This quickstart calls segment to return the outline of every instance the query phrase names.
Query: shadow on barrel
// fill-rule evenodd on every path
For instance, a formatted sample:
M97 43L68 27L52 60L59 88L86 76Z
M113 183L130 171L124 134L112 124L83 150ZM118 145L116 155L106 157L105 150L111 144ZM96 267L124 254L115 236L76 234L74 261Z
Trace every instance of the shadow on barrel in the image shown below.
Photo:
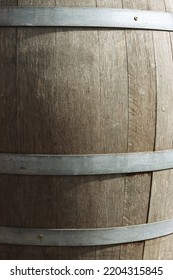
M13 114L13 120L14 126L10 127L14 151L12 151L7 134L3 141L9 143L4 152L31 153L36 154L86 154L103 153L100 139L101 135L100 106L99 91L96 80L99 76L93 78L93 73L98 66L98 55L84 45L85 40L90 40L91 32L82 33L80 28L75 34L72 29L60 30L55 33L55 28L50 29L42 28L20 28L16 33L16 43L11 51L15 57L5 57L2 51L0 55L0 61L6 64L3 83L7 83L8 70L13 62L13 83L15 87L8 88L12 97L15 101L15 113L12 109L7 112ZM117 225L117 216L122 216L121 209L119 213L115 212L114 207L115 203L122 194L122 187L119 183L120 176L16 176L2 175L0 179L1 183L1 196L0 200L1 208L0 217L1 225L8 226L39 228L96 228ZM100 256L105 259L108 251L113 250L112 246L102 247L74 247L47 247L3 245L0 250L0 258L9 259L94 259ZM82 40L79 45L75 40ZM6 124L8 128L8 118L6 118ZM10 40L15 40L12 34ZM114 196L111 195L114 188ZM9 106L14 106L11 102Z

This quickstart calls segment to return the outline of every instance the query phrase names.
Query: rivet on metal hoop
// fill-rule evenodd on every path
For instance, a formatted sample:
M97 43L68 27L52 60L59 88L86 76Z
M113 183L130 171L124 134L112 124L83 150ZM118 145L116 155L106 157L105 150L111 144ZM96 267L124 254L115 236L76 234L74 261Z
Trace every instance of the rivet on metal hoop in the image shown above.
M43 239L43 235L41 234L39 234L38 237L38 239L42 240Z

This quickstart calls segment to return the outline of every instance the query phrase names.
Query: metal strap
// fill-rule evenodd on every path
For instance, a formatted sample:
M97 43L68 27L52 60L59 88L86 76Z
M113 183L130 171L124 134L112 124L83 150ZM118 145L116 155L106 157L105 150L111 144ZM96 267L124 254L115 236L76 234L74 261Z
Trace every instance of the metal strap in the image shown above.
M0 26L63 26L86 27L97 27L120 28L147 29L154 30L158 30L173 31L173 13L159 12L148 11L134 10L124 9L102 8L60 8L20 7L0 7Z
M111 228L89 229L47 229L25 228L0 227L0 243L5 244L27 245L54 246L84 246L105 245L118 244L134 242L147 240L156 238L168 235L173 233L173 218L168 220L160 221L159 222L129 226Z
M164 170L173 168L173 150L165 150L167 151L150 152L115 154L82 155L54 155L20 154L0 154L0 174L12 174L35 175L90 175L113 174L129 173L146 172Z

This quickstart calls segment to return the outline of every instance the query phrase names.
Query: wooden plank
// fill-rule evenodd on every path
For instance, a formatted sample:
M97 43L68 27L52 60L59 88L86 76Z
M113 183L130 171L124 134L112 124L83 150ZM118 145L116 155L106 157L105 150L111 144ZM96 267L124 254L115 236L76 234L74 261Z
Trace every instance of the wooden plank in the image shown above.
M171 12L172 14L173 10L173 5L171 0L165 0L165 7L167 12ZM170 33L171 35L173 34L171 33Z
M56 113L62 115L63 126L58 126L59 134L58 140L61 144L62 153L91 153L89 152L97 153L99 148L96 144L97 140L99 144L100 114L99 87L100 79L98 70L99 64L98 37L97 31L69 29L63 30L59 34L57 31L57 45L59 49L57 58L58 64L63 67L58 68L58 79L59 99L62 101L57 103ZM100 184L99 177L91 177L87 178L81 177L79 178L63 179L59 191L59 197L63 198L59 201L59 226L67 228L97 226L95 225L98 208L100 209L100 202L96 200L97 190ZM61 259L95 259L95 248L59 248L58 252ZM85 1L57 1L57 6L86 6ZM95 1L88 1L87 6L95 6ZM59 137L64 137L64 148L61 140ZM69 116L69 112L73 112L73 116ZM67 81L63 78L67 76ZM63 91L63 97L61 93ZM63 101L63 106L61 105Z
M57 91L54 100L54 118L52 118L52 127L56 128L53 132L54 145L56 153L70 154L88 153L91 151L96 152L95 142L99 136L97 136L99 121L99 106L97 103L99 92L99 75L97 72L98 59L97 48L97 31L90 32L90 29L86 30L70 28L56 28L56 45L57 51L56 56L57 68L56 66ZM92 224L95 217L93 206L94 198L91 193L95 191L98 178L90 176L87 178L81 176L78 178L67 177L55 178L55 183L58 187L57 200L57 209L58 213L57 228L81 228L88 227ZM95 259L95 247L60 247L58 250L58 259ZM77 0L73 1L67 0L56 1L56 6L67 6L71 7L86 6L86 2ZM87 1L88 6L95 6L95 0Z
M173 39L172 34L161 32L154 32L154 40L156 61L157 77L157 117L156 150L168 148L173 149L172 137L173 133L173 120L172 116L173 98L172 94L173 88L173 81L172 77L173 69L173 61L172 57L173 53L173 47L172 49ZM153 176L149 215L149 222L162 220L173 217L173 191L172 187L173 175L173 171L155 172ZM167 237L145 242L144 259L173 259L173 235ZM152 9L164 11L165 9L168 11L173 11L173 5L172 1L149 1Z
M28 29L20 28L18 30L17 63L17 75L18 97L18 128L19 140L18 138L19 153L47 153L54 153L51 137L51 126L50 122L52 105L50 101L53 95L56 90L54 70L56 65L55 54L56 47L55 44L55 28L32 28ZM21 198L21 222L20 226L39 227L43 226L52 228L56 227L56 196L57 190L53 182L53 177L49 178L29 176L20 176L19 179ZM51 248L23 246L22 248L23 254L22 259L57 259L57 252L56 248ZM55 0L48 1L40 0L35 1L19 0L18 3L19 6L46 6L55 7Z
M63 51L58 51L59 56L57 59L62 68L58 67L58 78L59 98L64 105L63 108L58 105L60 101L57 102L57 114L61 114L63 121L63 126L60 128L56 125L58 129L57 134L64 139L64 146L62 146L61 139L57 138L62 147L58 152L69 153L98 153L105 152L109 149L115 152L120 151L125 151L127 145L123 135L127 131L122 129L118 139L115 128L113 133L114 141L109 135L113 124L115 125L112 120L115 116L117 108L117 99L123 110L125 105L121 99L123 95L125 86L121 85L120 94L109 84L110 81L117 82L118 78L124 79L122 73L120 77L116 69L116 63L119 59L119 64L126 69L123 65L124 57L118 58L120 51L114 43L115 38L122 38L114 36L112 32L108 37L107 32L103 33L103 37L100 44L98 30L88 30L63 29L57 36L58 49ZM116 225L120 225L122 220L122 214L121 210L124 180L120 179L115 176L86 177L76 178L64 179L60 185L59 194L61 198L59 205L59 227L83 227L96 227ZM118 258L119 254L119 249L115 248L100 247L93 250L93 248L59 248L59 258L64 259L73 258L71 259L102 258ZM82 1L60 1L59 5L78 6L85 6L86 4ZM109 65L111 60L112 50L111 45L114 51L113 62ZM120 144L120 137L125 144L124 150ZM88 6L95 6L95 2L87 3ZM100 86L100 82L105 74L103 85ZM106 46L102 44L106 38L108 40ZM73 112L73 117L69 118L69 112ZM118 124L119 130L122 124ZM119 218L111 219L116 216ZM99 43L101 47L99 51ZM64 80L65 74L67 78ZM61 92L63 89L63 97ZM101 142L101 134L103 137ZM108 52L105 51L108 47Z
M128 152L152 151L154 147L155 131L155 100L156 96L155 81L155 65L152 32L139 31L126 31L126 42L128 66L129 92L129 115L128 138ZM134 176L128 176L126 179L126 183L124 195L124 205L123 224L124 226L136 224L145 223L147 219L148 208L151 180L151 174L148 173ZM137 243L129 244L121 246L120 259L142 259L143 255L143 248L144 244L142 241ZM127 0L123 0L123 8L147 10L148 9L148 5L147 1Z
M16 123L17 115L17 102L16 79L16 28L0 28L0 95L0 130L1 128L0 137L0 151L5 153L10 152L17 152L17 127ZM6 225L16 226L20 224L20 189L18 185L18 180L17 176L0 175L0 225ZM0 259L10 259L8 258L16 259L16 246L12 246L0 245ZM0 0L0 6L8 6L17 4L17 0ZM20 258L21 252L19 247L18 255ZM13 186L16 185L16 188Z
M127 75L127 63L125 45L125 31L105 30L100 30L98 33L99 55L100 89L100 152L104 153L123 152L127 152L127 131L128 113L127 106L128 102L127 95L128 91L127 84L128 86ZM102 227L121 226L122 223L124 188L124 182L125 184L124 176L101 176L101 192L97 188L97 192L101 194L100 198L98 211L99 211L97 227ZM119 259L120 246L98 246L96 249L96 259ZM108 1L103 0L99 1L96 1L97 7L122 8L122 1ZM94 197L96 201L98 195Z
M0 6L16 6L17 4L17 0L0 0Z

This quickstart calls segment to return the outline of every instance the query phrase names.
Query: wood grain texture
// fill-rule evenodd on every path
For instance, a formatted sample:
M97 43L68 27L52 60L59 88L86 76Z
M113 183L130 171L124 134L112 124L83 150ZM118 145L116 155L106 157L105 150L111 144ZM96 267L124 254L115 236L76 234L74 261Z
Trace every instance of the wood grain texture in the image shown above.
M16 78L16 35L17 33L15 28L0 28L0 132L0 152L18 152L17 147L17 101ZM18 183L18 176L12 176L0 175L0 225L8 225L15 226L20 225L21 221L20 216L20 189ZM10 257L16 259L17 257L21 257L20 247L18 247L18 255L15 250L16 246L12 246L0 245L0 259L7 259ZM0 6L5 6L16 5L18 1L14 0L4 1L0 0Z
M87 30L68 28L55 30L43 28L19 29L18 34L17 58L18 110L18 130L19 136L18 141L19 153L61 153L65 154L86 153L125 152L127 145L127 94L127 86L125 38L121 38L122 31L117 34L112 31L108 36L106 31L99 34L98 30ZM19 181L21 196L21 226L38 227L44 226L58 228L76 228L118 226L122 225L122 206L124 179L116 176L84 177L62 177L42 178L22 176ZM114 248L110 247L88 248L66 248L50 249L31 247L23 247L23 259L32 258L38 259L42 258L79 259L112 258L116 260L119 256L119 246ZM87 6L83 1L57 1L56 6ZM33 1L21 1L19 5L32 5ZM88 6L97 6L95 1L87 1ZM37 5L42 5L47 3L37 1ZM103 41L107 40L106 47ZM112 85L118 81L117 86ZM124 48L124 53L120 50ZM117 63L119 68L117 72Z
M6 29L0 28L0 35L0 78L2 82L0 88L0 129L7 132L0 136L1 152L64 154L86 154L148 151L159 150L172 148L172 134L173 124L171 112L173 82L170 74L173 70L172 53L173 36L165 32L135 31L77 28L30 28ZM173 193L171 188L172 170L152 174L147 173L127 176L122 175L65 177L23 176L0 176L0 224L5 226L61 228L81 228L121 226L146 223L148 215L149 200L150 198L149 222L173 217L172 201ZM171 246L171 236L151 241L143 242L117 246L77 247L58 247L10 246L0 245L0 258L9 259L121 259L172 258L173 249L168 250ZM73 0L34 0L20 0L18 1L5 1L5 5L34 6L43 6L104 7L165 10L164 1L110 0ZM166 8L171 11L172 7L171 0L166 0ZM162 187L168 191L163 194ZM0 0L0 5L4 5L4 1ZM151 200L150 189L152 183ZM157 204L161 203L161 210Z
M100 87L100 113L101 111L100 120L100 134L101 152L105 153L122 152L127 151L127 137L128 115L128 91L127 68L125 37L125 31L120 31L116 32L113 30L100 30L98 32L99 54ZM122 226L123 204L123 200L125 180L123 176L117 176L117 179L113 179L110 175L105 182L102 188L102 192L104 195L104 199L101 203L105 206L101 212L98 227L104 226L108 227L115 226ZM99 246L96 251L96 259L119 259L120 246L106 246L108 247ZM97 1L97 7L122 8L122 1ZM105 211L107 215L107 220L102 220Z
M0 0L0 6L16 6L17 4L17 0Z
M129 109L128 132L128 152L152 151L154 149L155 129L155 102L156 98L155 79L155 69L154 52L152 32L148 31L135 31L126 31L126 45L128 66L129 94ZM126 185L124 195L124 203L123 226L135 224L146 223L148 210L148 205L150 192L151 178L151 174L147 173L140 175L126 177ZM142 259L144 242L122 245L121 248L120 259ZM147 1L123 0L123 8L132 9L148 10L148 5Z
M37 152L44 152L45 146L49 146L49 135L48 126L46 126L46 120L42 118L41 114L46 115L46 104L41 98L37 103L37 95L35 94L44 78L44 72L47 68L47 61L41 58L48 55L45 50L49 49L48 45L44 46L46 42L51 42L49 34L41 41L42 32L44 35L44 30L34 30L18 29L17 36L18 45L15 41L15 52L13 56L16 60L16 78L12 76L11 86L15 82L17 86L17 95L16 97L17 107L9 103L10 109L17 108L16 116L14 118L11 111L11 116L14 120L14 124L9 127L12 131L15 127L17 132L10 140L11 144L16 142L16 149L9 143L10 147L3 152L17 151L15 152ZM1 212L4 216L4 220L2 224L23 226L39 226L39 223L48 227L55 227L56 220L54 214L54 220L52 217L55 212L56 205L50 201L56 194L51 182L54 179L48 180L45 178L31 178L24 176L22 177L9 177L10 181L3 184L5 189L9 188L8 191L4 192L2 198L5 202L11 204L12 209L3 203ZM56 249L42 248L16 247L14 250L12 246L6 247L3 254L4 258L20 258L24 259L33 258L43 259L56 257ZM13 221L11 213L16 211L17 221ZM9 58L9 53L7 53L3 60ZM25 1L21 1L23 5L29 5ZM37 72L40 70L40 75L38 80ZM5 39L10 43L10 37ZM38 52L39 51L40 58L38 62ZM39 40L42 50L39 49ZM8 75L6 71L6 76L9 82ZM8 214L4 215L8 208ZM12 69L9 63L8 68ZM48 89L45 87L46 94ZM40 2L36 4L45 4ZM46 145L43 140L47 141ZM18 3L10 3L13 5ZM44 89L42 93L44 96ZM55 36L53 35L53 41Z
M54 86L54 78L53 71L56 67L55 52L55 29L51 28L50 29L42 28L37 29L33 28L19 28L17 39L17 74L18 96L18 141L19 153L52 153L51 148L51 129L50 125L51 109L51 104L49 103L56 88ZM20 176L19 181L21 192L21 214L22 226L33 227L39 227L43 226L51 228L56 227L56 205L55 201L57 191L53 183L53 178L38 177ZM41 248L25 246L23 248L23 259L52 259L57 258L57 248ZM55 1L28 1L18 0L18 6L46 6L55 7Z
M99 128L100 124L99 115L100 115L98 102L99 98L99 80L98 65L99 61L97 39L97 31L90 32L90 29L86 30L70 28L61 29L57 29L56 38L57 54L56 58L57 64L56 72L57 78L57 92L55 102L54 111L55 117L52 125L56 128L53 133L53 138L55 142L55 149L56 153L70 154L81 153L97 153L97 148L94 143L99 140ZM77 178L73 177L69 178L61 177L59 180L55 178L56 183L58 187L58 215L57 228L81 228L88 227L95 224L97 209L99 201L94 204L94 194L99 186L98 178L90 176L86 178L82 177ZM75 248L64 247L58 249L58 259L95 259L95 247L77 247ZM86 4L84 1L56 1L56 6L67 6L72 7L85 6ZM95 7L95 1L89 0L86 5Z
M156 150L167 149L167 148L172 149L173 147L172 137L173 133L173 120L172 113L173 97L172 93L173 89L173 81L172 77L173 69L173 61L172 34L161 32L154 32L154 41L156 61L157 77L157 113L156 136ZM153 176L151 197L150 201L149 218L149 222L162 220L173 217L173 190L172 186L173 178L173 171L155 172ZM173 235L167 237L145 242L144 259L173 259ZM173 4L169 1L150 1L150 4L153 9L164 11L164 10L171 11L173 10Z
M73 111L73 117L67 120L70 127L75 129L67 129L67 125L62 131L62 125L59 133L65 135L66 152L71 153L99 153L111 150L119 151L120 143L117 137L112 139L109 134L116 122L115 114L117 106L117 99L121 104L122 111L124 107L121 97L111 85L110 80L115 80L119 77L124 78L117 73L116 68L116 64L119 58L119 64L123 66L123 56L118 58L119 51L114 42L115 38L113 33L107 36L106 32L101 34L96 30L83 30L67 29L67 31L62 30L62 34L57 33L59 49L64 50L60 54L60 58L61 66L58 72L58 88L62 83L63 92L66 92L64 99L68 98L64 105L66 117L69 111ZM63 198L60 202L59 210L61 227L96 227L116 225L121 225L121 205L122 191L124 180L120 179L115 176L101 176L97 177L71 179L71 185L61 183L63 189L59 189L60 196ZM75 252L74 257L83 258L88 258L90 253L90 258L118 258L118 248L99 247L94 249L78 248L59 248L59 257L64 258L68 258L69 253ZM76 5L71 1L61 1L60 5L75 6L86 6L85 1L74 1ZM69 94L73 94L74 102L69 102L70 97ZM91 4L87 2L87 6L96 6L94 0ZM112 217L116 216L117 212L119 218L114 220ZM70 218L69 214L72 208L74 210ZM64 79L64 74L67 77L68 85ZM116 132L115 127L111 135L115 135ZM113 48L115 55L111 58ZM103 83L102 80L104 73L106 74ZM124 131L121 131L122 139L124 139L123 135ZM121 90L122 94L124 86L121 86ZM103 44L107 39L107 45ZM64 192L64 184L67 188ZM112 99L112 106L109 105ZM80 146L75 144L80 142ZM72 150L67 151L68 147ZM73 185L78 187L72 188ZM69 146L68 141L71 141Z

